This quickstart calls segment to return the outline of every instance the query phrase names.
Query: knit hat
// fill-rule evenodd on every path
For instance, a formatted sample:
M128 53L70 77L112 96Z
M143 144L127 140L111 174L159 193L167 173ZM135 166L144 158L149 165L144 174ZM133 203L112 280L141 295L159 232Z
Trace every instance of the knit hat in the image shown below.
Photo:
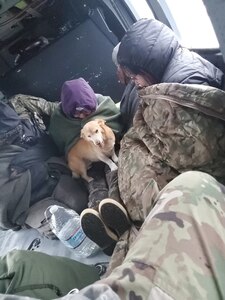
M64 82L64 83L61 90L61 99L62 109L64 113L68 116L73 117L76 112L80 111L85 110L91 113L95 111L97 106L97 99L95 94L93 90L90 86L83 78L73 80Z

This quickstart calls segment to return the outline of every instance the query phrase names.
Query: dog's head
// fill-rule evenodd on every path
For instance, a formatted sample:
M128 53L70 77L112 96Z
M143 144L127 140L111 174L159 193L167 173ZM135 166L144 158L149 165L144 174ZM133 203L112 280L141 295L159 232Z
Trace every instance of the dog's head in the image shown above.
M104 131L105 121L102 119L96 119L85 124L85 125L81 131L81 138L85 139L85 140L93 143L94 145L103 146L104 142Z

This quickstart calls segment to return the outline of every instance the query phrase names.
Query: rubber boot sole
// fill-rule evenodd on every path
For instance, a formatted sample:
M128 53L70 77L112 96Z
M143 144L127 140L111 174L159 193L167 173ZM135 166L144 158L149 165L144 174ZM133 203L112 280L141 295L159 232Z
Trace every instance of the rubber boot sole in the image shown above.
M105 225L115 232L118 236L119 237L132 226L128 215L126 210L121 204L116 201L112 199L107 198L107 199L102 200L99 205L99 213Z
M101 218L99 213L95 210L90 208L87 208L82 212L80 216L81 220L81 225L83 230L87 237L97 244L100 248L105 249L112 245L113 244L118 241L116 234L115 234L106 226Z

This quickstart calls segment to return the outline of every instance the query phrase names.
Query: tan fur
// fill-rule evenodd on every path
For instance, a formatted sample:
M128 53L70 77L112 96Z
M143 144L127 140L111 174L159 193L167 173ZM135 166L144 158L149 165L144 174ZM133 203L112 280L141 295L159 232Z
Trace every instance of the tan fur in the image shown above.
M68 161L68 165L72 172L74 177L78 177L80 176L84 179L89 182L93 179L87 175L87 169L91 162L103 161L109 166L112 171L117 169L115 162L119 161L114 151L115 140L115 136L112 130L106 125L104 120L100 119L96 119L96 120L88 122L81 131L81 137L78 141L70 150L67 157ZM112 157L113 161L109 158Z

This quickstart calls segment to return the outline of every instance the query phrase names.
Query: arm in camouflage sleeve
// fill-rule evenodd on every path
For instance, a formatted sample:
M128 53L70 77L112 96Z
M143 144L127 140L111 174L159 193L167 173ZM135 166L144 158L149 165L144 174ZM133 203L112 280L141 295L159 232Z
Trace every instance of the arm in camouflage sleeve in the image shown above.
M21 114L25 111L29 110L29 111L34 113L35 112L40 115L46 115L51 116L54 110L58 107L59 103L58 102L54 102L46 101L45 99L33 96L26 95L20 94L18 94L9 99L10 104L11 103L18 114Z

